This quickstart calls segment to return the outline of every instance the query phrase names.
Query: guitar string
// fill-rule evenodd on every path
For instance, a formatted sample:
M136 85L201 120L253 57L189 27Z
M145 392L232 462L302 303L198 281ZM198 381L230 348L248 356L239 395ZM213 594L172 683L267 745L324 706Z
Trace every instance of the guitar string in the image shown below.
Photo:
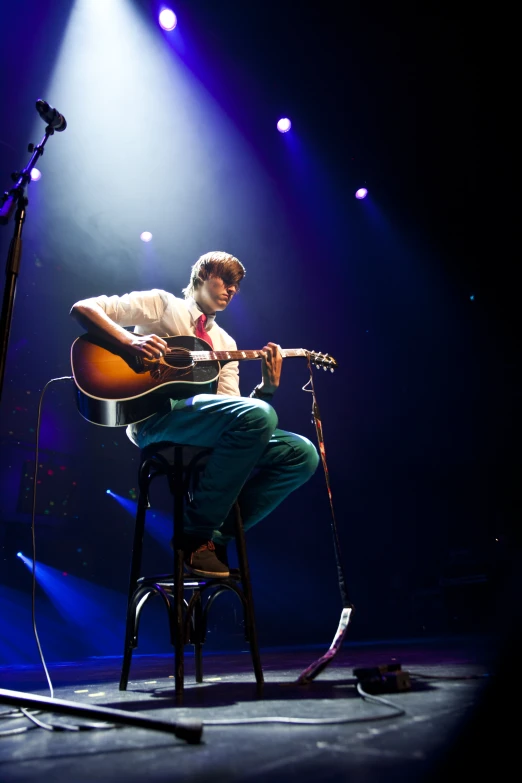
M262 353L258 351L192 351L176 348L166 350L164 357L180 356L189 357L196 361L200 361L217 360L229 358L230 354L239 354L233 358L238 360L246 358L257 359L262 358ZM284 358L297 358L301 357L305 358L309 355L322 363L330 364L334 361L326 354L316 354L313 352L307 352L302 349L285 349L282 353Z

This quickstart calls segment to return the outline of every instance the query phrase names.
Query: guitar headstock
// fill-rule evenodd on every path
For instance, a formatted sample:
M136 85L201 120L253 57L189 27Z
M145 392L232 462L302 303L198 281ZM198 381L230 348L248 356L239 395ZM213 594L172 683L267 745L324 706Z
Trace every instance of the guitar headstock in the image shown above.
M318 353L310 350L307 354L311 362L315 367L320 368L322 367L325 371L329 369L332 373L338 366L337 361L332 357L327 354Z

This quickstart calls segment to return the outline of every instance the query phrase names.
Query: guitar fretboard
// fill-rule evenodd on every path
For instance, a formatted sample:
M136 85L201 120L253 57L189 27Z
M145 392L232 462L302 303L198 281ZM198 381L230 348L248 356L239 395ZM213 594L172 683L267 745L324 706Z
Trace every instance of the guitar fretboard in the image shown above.
M210 361L247 360L261 359L263 355L262 350L250 350L246 351L193 351L189 352L191 359L196 362ZM283 358L300 357L306 357L308 352L303 349L282 349L281 351ZM179 349L168 349L165 356L172 356L179 352Z

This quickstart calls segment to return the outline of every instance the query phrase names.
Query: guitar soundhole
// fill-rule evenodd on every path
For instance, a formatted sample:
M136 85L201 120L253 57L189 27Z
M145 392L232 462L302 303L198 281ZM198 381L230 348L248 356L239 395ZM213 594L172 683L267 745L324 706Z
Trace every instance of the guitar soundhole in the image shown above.
M192 358L188 350L177 348L172 348L168 350L164 360L166 364L175 369L186 369L194 367L195 363Z

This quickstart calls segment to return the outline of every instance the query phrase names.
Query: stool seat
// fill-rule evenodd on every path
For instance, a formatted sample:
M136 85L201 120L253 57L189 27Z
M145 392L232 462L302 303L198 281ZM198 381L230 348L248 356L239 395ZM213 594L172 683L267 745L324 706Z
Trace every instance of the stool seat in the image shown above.
M168 442L159 442L142 449L138 477L139 490L130 574L124 653L119 688L124 691L127 687L133 650L137 647L140 615L150 598L159 596L167 609L171 641L174 647L176 700L182 704L184 681L184 645L189 643L194 646L196 667L196 682L202 682L202 646L205 640L208 614L217 597L226 592L233 592L241 602L244 616L245 637L249 644L258 690L264 683L258 646L249 569L243 527L238 504L235 504L235 541L240 569L226 577L207 578L184 572L183 525L185 503L189 501L213 449ZM149 490L152 480L162 476L167 479L173 498L173 551L174 567L172 574L140 575L141 568L146 512L150 507Z
M211 448L162 441L148 446L141 450L141 462L154 458L161 460L173 467L176 454L176 449L180 449L184 469L191 469L193 463L201 467L205 464L212 452Z

